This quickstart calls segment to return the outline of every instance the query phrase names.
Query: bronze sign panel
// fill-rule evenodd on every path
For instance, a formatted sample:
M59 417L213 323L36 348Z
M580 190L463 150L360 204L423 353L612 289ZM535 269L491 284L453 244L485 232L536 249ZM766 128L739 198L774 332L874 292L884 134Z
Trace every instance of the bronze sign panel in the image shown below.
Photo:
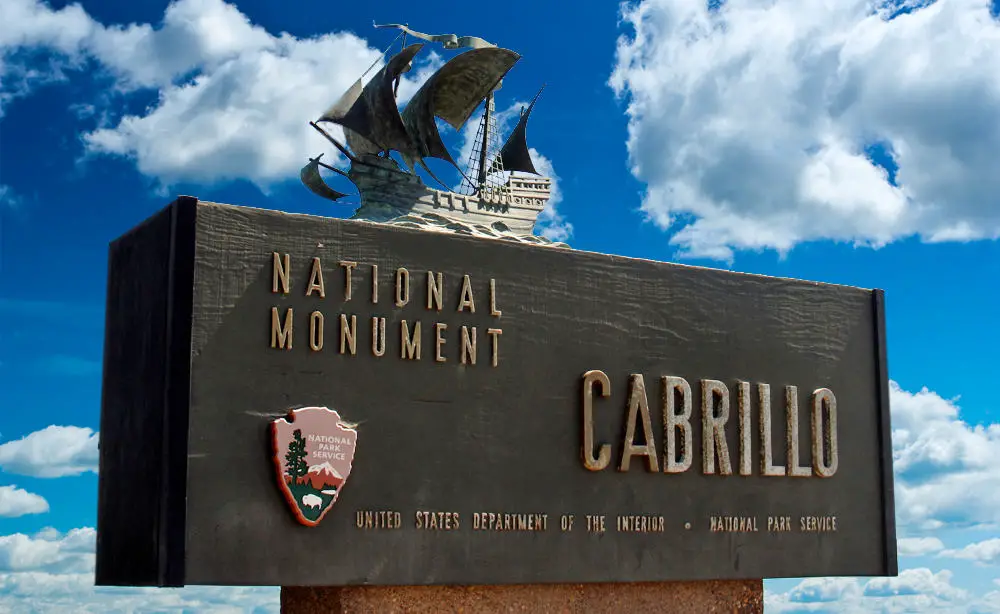
M172 585L486 584L891 575L896 573L883 304L881 291L727 272L547 247L212 204L184 197L111 245L101 456L97 583Z

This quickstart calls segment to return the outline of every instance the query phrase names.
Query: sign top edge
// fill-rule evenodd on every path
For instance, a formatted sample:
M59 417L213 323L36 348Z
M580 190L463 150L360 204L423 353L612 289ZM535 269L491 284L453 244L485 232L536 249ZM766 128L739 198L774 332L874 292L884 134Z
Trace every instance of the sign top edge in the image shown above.
M881 288L871 288L796 278L745 272L713 267L665 261L639 257L605 253L574 248L550 247L484 237L479 237L450 233L448 237L458 240L479 242L490 241L508 248L558 250L569 251L573 253L640 263L662 265L708 272L770 280L790 282L862 292L872 294ZM429 231L401 226L390 226L375 222L303 213L289 212L276 209L231 204L197 199L197 207L204 207L258 212L270 215L278 215L317 220L330 220L383 228L405 233L418 233L426 235ZM196 197L179 196L177 200Z

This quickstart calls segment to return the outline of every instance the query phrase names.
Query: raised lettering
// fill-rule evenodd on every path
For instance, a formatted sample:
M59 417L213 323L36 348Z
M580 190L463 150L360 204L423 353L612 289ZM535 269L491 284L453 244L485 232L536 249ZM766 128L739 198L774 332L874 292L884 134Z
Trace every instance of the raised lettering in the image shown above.
M414 359L419 360L421 352L421 325L420 321L414 322L413 334L410 336L408 325L406 320L401 320L401 357L405 359Z
M599 384L600 395L605 398L610 396L610 380L604 372L597 370L590 370L585 373L583 377L582 399L583 403L583 436L582 455L584 467L591 471L599 471L605 469L611 461L611 448L609 444L601 444L595 457L594 450L593 388L595 384Z
M325 284L321 265L319 257L313 257L309 279L306 294L306 296L310 296L316 290L319 294L320 298L325 298Z
M765 476L785 476L785 467L781 465L773 465L771 422L771 396L769 383L758 383L758 393L760 409L760 418L759 423L761 442L760 454L761 462L761 473Z
M356 315L351 315L349 324L346 314L340 314L340 353L343 355L348 348L351 355L356 355L356 327L357 319Z
M318 351L322 350L324 343L324 325L325 319L323 314L319 311L315 311L310 314L310 325L309 342L311 351Z
M338 264L344 268L345 276L345 289L344 300L349 302L352 298L352 271L357 265L357 263L352 261L342 260Z
M724 475L732 474L728 447L725 437L725 426L729 417L729 391L722 381L706 379L702 381L703 457L703 474L716 474L716 456L718 456L719 464L718 473Z
M471 313L475 313L475 308L473 294L470 277L469 275L464 275L460 298L457 311L462 312L467 308Z
M689 383L681 377L665 376L662 380L663 419L665 440L664 463L664 471L668 473L680 473L689 469L693 460L692 442L693 432L690 420L692 413L692 395ZM675 403L677 392L681 398L681 414L676 413ZM678 430L681 434L679 444L677 438ZM678 460L678 451L681 456Z
M818 477L831 477L836 473L839 463L839 458L837 436L837 408L836 399L832 391L826 388L815 390L812 396L812 452L813 470ZM825 412L827 420L823 420Z
M447 329L447 324L439 322L435 324L435 362L445 362L446 360L442 353L442 346L446 343L442 333Z
M272 293L279 293L279 283L281 294L288 294L290 285L290 255L286 253L282 255L277 252L273 252Z
M461 337L461 363L475 365L477 357L477 327L471 327L471 336L470 333L470 328L466 326L462 326Z
M498 367L498 352L499 336L503 334L501 329L488 328L487 333L491 338L492 358L492 367Z
M631 456L646 456L647 470L651 472L658 472L659 468L655 443L653 439L651 422L643 376L639 374L632 374L629 383L629 389L628 412L625 437L619 471L624 472L629 470ZM644 445L635 445L634 440L637 413L641 416L643 431Z
M386 318L382 317L372 317L372 351L373 355L379 357L383 355L385 351L386 325Z
M435 309L438 311L442 311L443 274L439 272L435 275L432 271L427 271L427 310Z
M811 468L799 466L799 440L798 399L796 386L785 386L785 392L787 427L786 431L787 465L787 475L794 477L810 477L812 473Z
M501 317L502 313L500 309L497 308L496 303L496 285L495 280L491 278L490 281L490 315L496 317Z
M280 321L278 307L272 307L271 314L271 347L288 350L292 350L293 312L293 308L289 307L286 312L283 325Z
M409 274L407 269L400 267L396 273L396 284L395 303L397 307L402 307L408 303L410 294L409 291Z
M752 439L751 420L751 393L750 382L740 381L738 385L739 437L739 450L740 454L739 471L740 476L749 476L752 472L752 460L751 443Z

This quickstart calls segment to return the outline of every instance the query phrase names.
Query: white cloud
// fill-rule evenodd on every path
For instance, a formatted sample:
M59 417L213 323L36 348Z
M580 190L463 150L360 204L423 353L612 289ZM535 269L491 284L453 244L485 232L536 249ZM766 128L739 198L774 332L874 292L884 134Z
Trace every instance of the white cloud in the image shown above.
M25 515L49 512L49 506L46 500L41 496L16 487L12 485L0 486L0 517L17 517Z
M25 475L34 477L53 478L80 474L88 471L97 473L98 464L98 434L88 428L51 425L41 430L36 431L18 440L8 441L0 445L0 469L9 473Z
M73 65L82 43L91 33L93 22L79 5L73 4L54 11L46 5L34 0L4 0L4 18L0 22L0 119L10 101L25 95L35 88L64 78L64 69ZM42 58L39 68L39 58L32 57L35 67L29 67L25 57L39 50L50 51L59 56Z
M992 538L957 549L946 549L940 537L926 532L943 529L989 529L1000 525L1000 424L970 425L964 421L956 399L948 400L925 388L915 393L904 390L894 381L890 381L890 393L897 521L906 536L897 541L900 556L935 556L967 560L986 565L1000 564L1000 538ZM905 611L1000 612L1000 591L985 591L979 598L952 584L953 576L951 570L905 569L896 578L815 578L803 580L789 591L765 594L767 612L901 612Z
M811 578L803 580L789 591L782 593L768 592L765 596L765 611L786 614L794 612L822 612L839 613L880 612L967 611L966 607L972 603L969 593L951 584L952 573L946 569L935 573L926 568L902 570L898 577L864 579L852 578ZM974 603L982 603L984 599Z
M876 247L903 237L917 235L930 242L1000 236L1000 211L994 201L1000 185L994 159L1000 143L1000 34L988 0L941 0L931 3L910 2L912 12L888 19L903 2L886 0L780 0L764 3L729 0L715 10L701 0L643 0L623 7L623 22L629 31L619 40L616 67L608 83L628 101L628 143L632 172L649 186L641 208L655 224L673 233L671 240L684 254L730 260L734 249L772 249L784 252L805 241L829 239ZM870 161L865 148L879 144L898 165L894 186L885 170Z
M897 551L900 556L922 556L932 554L940 551L944 549L944 545L941 540L935 537L917 537L913 538L901 538L897 540Z
M182 181L206 183L246 178L265 188L272 183L294 177L308 156L327 149L328 145L306 122L318 118L380 55L354 34L338 33L302 40L287 34L275 36L252 24L234 7L217 0L180 0L168 6L162 30L143 25L124 31L107 30L93 50L98 59L120 76L126 86L142 85L159 87L158 103L141 115L128 115L113 124L83 135L89 152L132 157L139 171L166 184ZM177 55L162 50L184 50ZM339 128L330 128L333 134L341 135Z
M962 420L955 400L947 400L925 388L915 394L903 390L894 382L890 382L890 400L892 415L894 468L896 475L896 509L899 522L916 530L932 530L946 525L959 526L1000 526L1000 424L970 425Z
M945 601L961 600L967 596L967 592L951 585L952 573L948 570L943 570L936 573L926 568L902 570L897 577L871 578L864 586L864 596L876 597L911 596L922 595Z
M70 55L79 51L82 42L91 35L94 25L93 21L79 5L74 3L57 10L52 10L48 5L32 0L4 0L4 19L0 24L0 46L5 52L19 49L35 47L46 47Z
M167 6L161 25L104 26L76 5L56 11L36 0L14 0L17 9L0 30L0 52L7 59L22 50L44 50L60 56L59 75L40 72L16 91L20 96L43 78L61 78L64 65L76 65L89 58L111 75L122 93L148 87L158 91L158 100L143 112L109 120L109 113L83 105L73 112L102 116L101 126L81 136L88 155L114 155L132 159L141 173L158 180L162 188L182 181L205 184L247 178L265 191L273 184L295 177L309 156L326 151L328 163L343 160L309 125L381 56L381 51L370 47L365 40L345 31L312 38L297 38L287 33L273 34L254 24L234 6L219 0L176 0ZM445 60L429 45L399 85L399 101L403 105ZM561 197L555 184L551 201L539 219L540 233L560 241L568 237L572 228L555 208ZM536 164L552 172L550 160L534 151ZM324 126L333 136L343 136L340 127ZM25 63L7 63L8 68L26 71ZM516 118L516 109L510 108L504 121Z
M382 55L354 34L343 32L302 39L284 33L276 36L253 24L234 6L219 0L177 0L166 7L161 28L145 24L105 27L76 5L56 11L35 0L11 0L14 11L5 13L5 25L0 26L0 50L8 71L29 71L24 62L10 62L17 53L44 51L60 55L66 64L91 59L113 76L121 91L155 87L159 93L158 100L141 114L127 115L82 135L88 153L125 156L134 160L140 172L157 179L164 185L185 181L208 183L233 179L248 179L263 187L295 176L308 156L327 149L328 145L309 125ZM417 69L400 86L404 93L416 89L414 83L430 74L418 62ZM11 96L24 94L33 84L47 78L42 70L32 69L36 75L9 92ZM424 61L440 63L440 57L429 53ZM332 126L331 133L341 135L340 129Z
M854 578L833 577L835 578L808 578L804 580L791 590L788 595L789 601L802 603L829 602L855 598L862 592L857 582Z
M1000 614L1000 591L993 591L985 595L979 600L971 605L968 610L968 614Z
M0 572L18 572L37 571L51 573L82 573L93 569L96 532L93 528L80 528L61 534L51 529L44 530L33 536L18 533L0 536Z
M181 588L128 588L94 587L92 573L78 574L52 574L41 572L27 572L11 574L0 574L0 610L14 614L60 614L67 612L102 614L109 612L128 612L134 614L168 612L210 612L214 614L278 614L280 589L273 587L226 587L192 586Z
M165 610L203 611L264 614L279 612L279 589L267 587L187 587L179 589L95 587L93 583L95 536L94 528L84 527L62 534L52 529L46 529L32 536L20 534L0 536L0 611L9 612L55 613L68 611L101 613L110 611L145 612L161 612Z
M946 550L941 553L941 556L959 559L965 559L974 561L981 564L992 565L996 565L1000 564L1000 538L992 538L976 543L970 544L960 549L954 550Z

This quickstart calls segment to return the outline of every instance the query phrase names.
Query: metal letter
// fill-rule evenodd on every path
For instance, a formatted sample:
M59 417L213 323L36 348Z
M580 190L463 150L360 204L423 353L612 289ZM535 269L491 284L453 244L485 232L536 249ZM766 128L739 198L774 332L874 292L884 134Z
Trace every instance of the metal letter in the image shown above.
M594 439L593 400L593 388L595 383L600 384L600 393L602 397L610 397L610 381L606 374L598 370L586 371L583 377L583 436L582 455L584 467L591 471L599 471L605 469L611 461L611 449L609 444L603 444L599 447L596 458L594 454Z
M288 294L290 282L289 278L290 272L290 255L286 253L282 256L277 252L273 252L273 265L272 288L272 293L279 293L279 281L282 294Z
M627 425L621 460L618 470L622 472L628 471L632 455L646 456L648 472L658 472L659 468L655 443L653 438L651 422L643 376L639 374L630 375ZM644 445L635 445L634 440L637 412L642 419Z
M664 471L668 473L680 473L690 469L693 459L692 447L693 431L690 421L692 413L692 393L689 383L681 377L665 376L661 379L662 385L663 418L665 439L664 462ZM680 392L681 398L681 413L677 415L675 405L675 392ZM678 430L681 434L679 449L681 459L677 461L678 446L676 438Z
M717 380L703 379L702 384L703 458L703 474L716 474L715 458L717 453L719 460L719 474L728 475L732 473L728 448L725 436L725 426L729 416L729 391L723 382ZM715 413L716 405L716 396L718 400L718 414Z
M272 307L271 314L271 347L288 350L292 350L293 312L293 308L289 307L286 312L283 327L279 317L278 307Z
M786 432L787 448L787 475L794 477L810 477L812 473L809 467L803 467L799 465L798 402L796 386L785 386L787 428Z
M813 467L815 474L820 477L831 477L836 473L839 463L839 458L837 436L837 406L836 399L832 391L826 388L821 388L813 392L812 407L812 445ZM824 428L823 413L824 406L828 414L828 429Z
M769 384L758 383L758 392L760 407L760 427L761 446L760 450L761 460L761 473L765 476L785 476L785 466L773 465L771 422L771 397Z

